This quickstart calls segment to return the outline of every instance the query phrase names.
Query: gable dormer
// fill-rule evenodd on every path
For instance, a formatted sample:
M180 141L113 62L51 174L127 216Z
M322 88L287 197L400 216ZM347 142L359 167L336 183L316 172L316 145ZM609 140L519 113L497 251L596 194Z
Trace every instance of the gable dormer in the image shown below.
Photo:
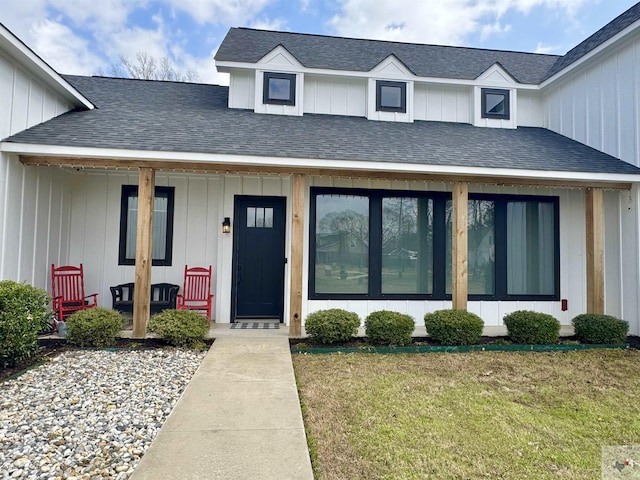
M473 100L473 126L497 128L517 128L517 89L518 83L499 63L495 63L479 76L474 87Z
M370 71L367 88L367 119L374 120L408 122L413 122L413 73L397 58L393 55L389 55Z
M302 65L283 47L279 45L257 62L255 72L255 87L254 91L255 97L254 112L259 113L290 115L303 115L303 103L304 77Z

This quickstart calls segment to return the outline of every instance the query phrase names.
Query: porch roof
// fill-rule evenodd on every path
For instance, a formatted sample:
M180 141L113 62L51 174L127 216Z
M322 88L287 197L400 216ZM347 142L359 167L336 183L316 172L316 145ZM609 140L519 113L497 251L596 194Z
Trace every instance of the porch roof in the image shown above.
M492 129L474 127L468 124L421 121L410 123L376 122L357 117L309 114L300 117L257 114L250 111L227 108L228 87L210 85L93 77L66 76L65 78L98 107L92 110L75 110L7 138L4 142L48 146L159 152L178 152L317 160L372 162L459 168L495 168L533 171L628 175L640 175L640 169L623 161L543 128Z

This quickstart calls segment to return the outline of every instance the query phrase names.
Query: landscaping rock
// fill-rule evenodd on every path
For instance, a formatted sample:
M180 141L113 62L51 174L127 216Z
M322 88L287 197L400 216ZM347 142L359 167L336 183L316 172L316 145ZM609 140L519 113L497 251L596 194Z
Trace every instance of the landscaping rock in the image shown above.
M54 358L48 363L30 371L19 377L0 384L0 470L6 478L128 478L155 436L202 360L204 352L176 349L152 349L136 351L67 351Z

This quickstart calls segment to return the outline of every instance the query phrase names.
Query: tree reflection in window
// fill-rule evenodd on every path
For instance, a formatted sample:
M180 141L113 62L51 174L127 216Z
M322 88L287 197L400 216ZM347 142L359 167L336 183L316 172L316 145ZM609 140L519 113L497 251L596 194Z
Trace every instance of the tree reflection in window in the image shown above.
M369 201L368 197L347 195L330 194L316 196L316 233L315 292L320 293L368 293L369 221Z

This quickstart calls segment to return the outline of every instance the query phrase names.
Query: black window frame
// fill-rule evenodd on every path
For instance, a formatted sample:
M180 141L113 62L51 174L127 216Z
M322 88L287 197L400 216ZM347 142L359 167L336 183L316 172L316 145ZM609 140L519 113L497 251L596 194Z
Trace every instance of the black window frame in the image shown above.
M406 82L391 81L383 80L376 80L376 111L389 112L406 113L406 90L407 86ZM401 92L401 103L400 107L391 107L382 105L382 87L393 87L400 88Z
M269 104L295 106L296 84L296 74L281 73L273 72L264 72L263 79L263 104ZM270 79L282 79L289 80L289 99L286 100L270 98L269 93L269 83Z
M509 120L510 118L510 90L503 89L483 88L481 90L481 106L482 118ZM505 113L501 114L492 113L487 111L487 94L497 95L501 95L504 97L505 107Z
M308 295L310 300L452 300L452 295L446 293L446 202L452 199L451 192L361 189L322 187L312 187L310 191L309 258ZM559 197L553 196L503 194L481 194L469 193L469 200L483 200L495 202L494 213L495 271L494 279L495 283L494 294L468 294L468 301L560 301L560 252ZM369 198L369 243L368 294L315 293L316 254L316 198L321 195L340 195L365 196ZM382 199L390 197L427 198L433 200L433 288L431 293L382 293L382 238L380 234L382 223ZM549 295L529 294L507 294L507 203L512 202L550 202L553 206L554 222L554 293ZM374 242L373 235L379 235Z
M165 244L165 254L163 259L152 259L152 266L172 266L174 209L175 201L175 187L155 186L154 198L159 197L167 198L167 220ZM126 253L127 226L129 203L129 198L138 195L138 185L122 185L120 213L120 227L119 238L118 265L135 265L135 258L127 258Z

